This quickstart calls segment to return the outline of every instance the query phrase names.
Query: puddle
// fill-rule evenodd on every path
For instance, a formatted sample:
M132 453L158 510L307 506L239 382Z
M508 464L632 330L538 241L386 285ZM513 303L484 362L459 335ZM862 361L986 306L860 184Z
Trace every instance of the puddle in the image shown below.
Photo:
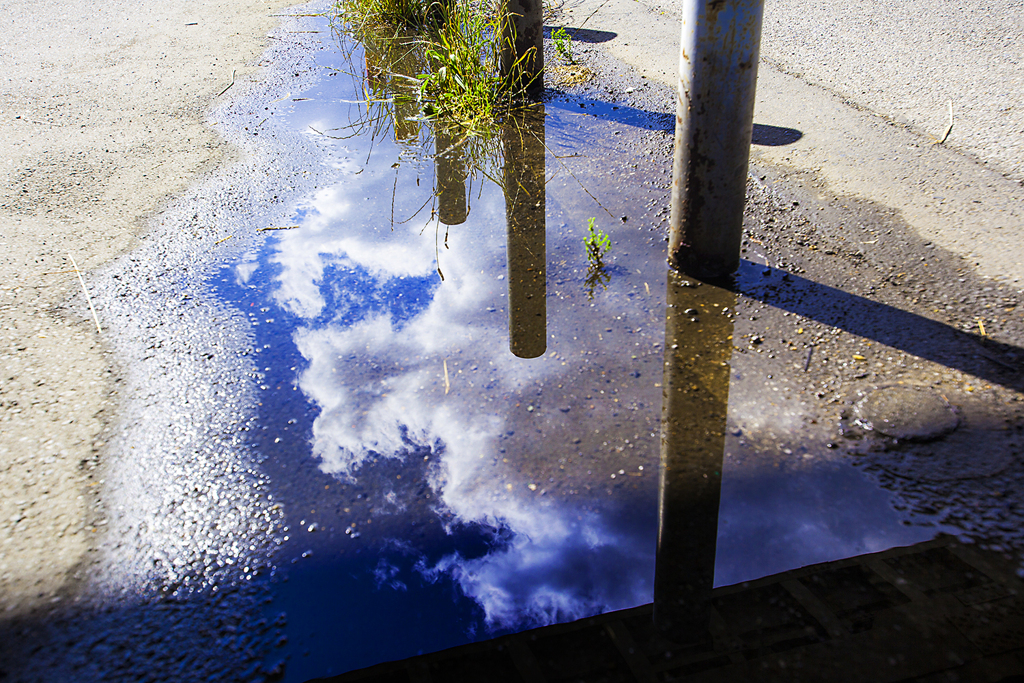
M841 291L854 275L839 273L828 283L780 258L760 229L791 214L763 185L751 185L745 259L730 289L668 275L665 259L672 116L558 92L489 138L470 141L416 119L409 99L384 97L396 87L386 64L415 58L415 43L389 56L387 46L342 43L318 22L323 50L314 53L316 82L247 111L243 135L265 140L299 161L267 166L259 177L263 203L251 209L246 229L264 231L221 259L199 289L212 289L217 321L200 320L210 339L166 345L211 350L179 373L213 387L178 409L219 406L201 441L225 485L189 498L197 466L162 461L146 515L126 511L111 523L137 534L166 558L160 565L141 552L134 572L164 582L175 599L201 600L234 583L257 586L245 594L263 605L258 635L233 638L229 647L258 658L274 680L303 681L512 632L652 602L656 596L685 596L690 577L726 586L796 567L924 541L942 530L978 529L951 518L921 521L930 495L891 483L924 468L923 485L955 479L957 445L945 445L937 458L874 437L850 432L855 404L881 385L922 384L937 363L1019 391L1014 381L948 356L924 318ZM1015 456L978 457L973 471L985 479L1020 467L1017 429L999 433ZM599 265L588 260L584 243L589 218L610 237L611 248ZM984 410L964 410L952 439L984 438ZM206 531L201 557L189 555L198 538L178 503L185 498L202 523L234 533ZM191 452L155 436L154 454ZM860 367L876 355L892 365L871 375ZM155 266L138 291L176 270ZM217 451L244 443L243 456L231 460ZM670 474L658 491L663 442ZM365 88L381 102L369 110L361 105ZM657 557L659 510L665 515L661 555ZM162 360L152 376L176 376ZM121 479L149 476L141 464ZM167 395L188 395L182 378ZM156 341L141 360L162 353Z
M268 110L320 148L318 163L336 170L335 180L297 201L288 220L242 261L227 265L216 280L218 295L248 315L258 354L259 411L255 442L286 518L268 618L278 621L282 638L272 660L287 661L285 680L303 681L515 631L648 603L653 599L658 523L658 479L663 390L676 384L686 399L670 407L677 451L705 441L714 485L697 515L686 492L665 495L684 504L672 517L686 520L678 558L700 551L703 571L722 585L797 566L931 537L901 526L886 497L847 464L826 459L749 476L736 454L742 450L729 406L761 402L763 387L741 361L729 363L736 318L750 306L723 289L667 284L664 235L649 218L665 201L667 177L650 173L649 153L667 143L666 117L608 103L554 96L487 139L469 144L412 116L416 110L402 97L367 110L359 104L362 84L338 65L367 64L369 91L379 97L387 90L385 49L348 44L318 59L333 70L312 90ZM674 345L694 343L725 353L715 376L676 377L664 372L666 324ZM599 270L587 260L584 244L589 217L613 242ZM801 441L800 425L792 424L791 440ZM415 56L403 43L402 60ZM781 540L766 547L765 533ZM721 527L716 526L722 484Z
M627 218L642 213L645 197L624 182L641 162L623 123L581 115L579 105L556 101L522 116L480 146L504 155L473 158L424 123L376 120L363 137L341 140L320 136L313 129L338 137L361 111L341 103L358 99L351 80L337 76L316 89L323 94L287 105L288 123L322 144L324 162L340 170L338 181L299 202L289 223L298 227L274 232L262 250L222 271L217 291L249 315L260 356L259 450L270 456L263 468L276 481L275 499L287 512L276 598L268 614L287 613L287 680L303 680L508 632L650 602L654 565L665 278L663 237ZM604 282L587 287L590 266L583 243L591 216L615 243L603 264ZM593 168L595 159L615 159L603 169Z

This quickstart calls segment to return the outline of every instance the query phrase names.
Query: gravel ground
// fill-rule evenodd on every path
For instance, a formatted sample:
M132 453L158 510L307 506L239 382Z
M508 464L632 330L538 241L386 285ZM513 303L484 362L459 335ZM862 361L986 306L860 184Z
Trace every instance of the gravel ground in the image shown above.
M203 169L230 162L204 178L193 168L192 184L151 219L136 215L132 251L84 276L103 327L103 353L97 365L110 377L107 398L116 407L91 422L91 457L72 460L77 454L68 448L63 472L44 459L66 487L58 490L44 480L34 486L54 489L49 499L37 489L4 493L28 500L27 514L14 515L4 544L9 569L0 634L0 676L6 680L261 680L274 674L275 663L263 661L285 622L262 614L268 586L264 579L275 544L279 509L266 490L257 455L247 446L253 410L258 357L245 316L224 308L210 295L206 284L219 258L236 258L261 238L256 228L281 222L280 209L291 192L300 192L317 177L300 163L310 155L303 136L259 137L258 124L269 101L308 87L316 75L311 47L288 36L309 29L307 18L297 18L272 31L257 82L240 81L233 86L239 95L211 111L197 105L188 124L213 141ZM49 307L54 318L78 320L89 315L86 299L73 286ZM32 504L73 517L70 536L79 543L62 545L62 537L32 517ZM10 448L12 470L22 465L26 480L34 476L35 458L23 442ZM44 360L58 378L67 364L67 348ZM245 25L254 33L272 28L271 9L259 8L264 24ZM36 397L23 389L12 398L12 413ZM33 436L62 444L60 430L38 430ZM81 338L95 339L88 317L81 325ZM186 164L167 151L164 164ZM255 38L246 42L252 53L261 49ZM169 131L167 143L186 144ZM29 236L15 233L25 250ZM128 164L126 172L144 173Z
M100 483L94 472L120 401L123 364L110 346L110 337L98 336L68 253L87 271L136 246L152 214L236 152L205 123L210 102L237 77L230 96L243 91L266 42L265 34L281 20L271 16L288 2L245 0L197 4L182 2L69 2L44 0L6 4L0 35L0 175L0 369L0 619L10 620L50 608L74 595L103 525L96 494Z

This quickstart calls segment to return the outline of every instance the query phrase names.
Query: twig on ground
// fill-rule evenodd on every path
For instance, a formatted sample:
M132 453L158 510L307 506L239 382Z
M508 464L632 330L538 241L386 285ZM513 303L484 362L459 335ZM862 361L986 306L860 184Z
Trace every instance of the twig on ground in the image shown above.
M278 230L285 230L296 229L300 227L299 225L291 225L287 226L277 226L257 228L257 232L273 231Z
M222 96L229 89L233 86L235 82L236 70L232 70L232 79L230 83L218 94L218 97Z
M232 238L233 236L234 235L230 235L226 237L216 241L214 244L215 246L220 244Z
M932 144L942 144L946 141L952 130L954 124L953 105L952 100L948 100L949 118L949 123L947 128L941 138L934 140Z
M73 256L69 251L69 257L74 267L74 271L77 275L81 285L94 320L98 333L103 333L94 307L83 279Z

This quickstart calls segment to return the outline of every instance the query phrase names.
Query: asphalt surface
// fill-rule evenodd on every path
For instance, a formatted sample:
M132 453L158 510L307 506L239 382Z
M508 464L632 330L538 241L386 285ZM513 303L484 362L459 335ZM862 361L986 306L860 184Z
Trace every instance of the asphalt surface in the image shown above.
M762 43L762 58L772 66L830 90L846 100L930 137L941 138L948 125L948 102L953 104L954 125L946 144L978 159L1018 182L1024 181L1024 4L1017 0L923 0L912 3L891 1L855 0L839 3L808 3L795 0L769 0L766 4Z
M941 138L949 124L948 103L953 103L954 125L946 144L980 160L1019 182L1024 181L1024 4L1016 0L970 0L966 2L923 0L912 4L890 0L853 0L841 3L808 3L795 0L766 0L761 49L762 64L820 86L853 105L910 127L923 136ZM652 0L641 0L641 5L677 20L681 3Z

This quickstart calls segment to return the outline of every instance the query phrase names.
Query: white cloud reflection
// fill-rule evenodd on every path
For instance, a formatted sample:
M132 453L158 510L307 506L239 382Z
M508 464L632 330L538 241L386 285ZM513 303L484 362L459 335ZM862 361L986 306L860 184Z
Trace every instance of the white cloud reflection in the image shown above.
M409 440L422 445L441 445L442 466L435 468L430 483L441 503L461 523L477 523L511 530L511 541L479 558L467 559L455 553L428 567L421 560L420 571L431 580L450 575L467 595L483 607L490 628L512 628L552 623L649 602L652 593L653 549L649 539L615 528L598 513L583 513L529 490L513 469L497 464L498 439L507 427L510 397L532 382L566 370L548 357L529 361L512 358L508 349L504 270L504 206L498 193L475 200L471 223L451 228L444 248L444 227L415 220L391 228L389 215L373 215L374 207L360 199L391 192L392 177L375 178L368 173L317 193L305 209L301 229L282 234L273 262L280 267L275 295L279 304L307 321L293 336L308 365L299 378L299 387L321 410L313 425L313 452L324 471L348 478L370 457L403 457ZM377 287L407 278L429 278L421 309L406 320L397 320L390 310L367 310L360 321L345 325L327 310L328 268L367 275ZM421 198L402 203L419 205L425 192L400 180L398 195L418 193ZM440 284L435 274L435 250L439 251L446 280ZM390 579L385 566L380 566L380 583ZM650 567L649 577L636 567ZM445 363L450 390L446 392Z

